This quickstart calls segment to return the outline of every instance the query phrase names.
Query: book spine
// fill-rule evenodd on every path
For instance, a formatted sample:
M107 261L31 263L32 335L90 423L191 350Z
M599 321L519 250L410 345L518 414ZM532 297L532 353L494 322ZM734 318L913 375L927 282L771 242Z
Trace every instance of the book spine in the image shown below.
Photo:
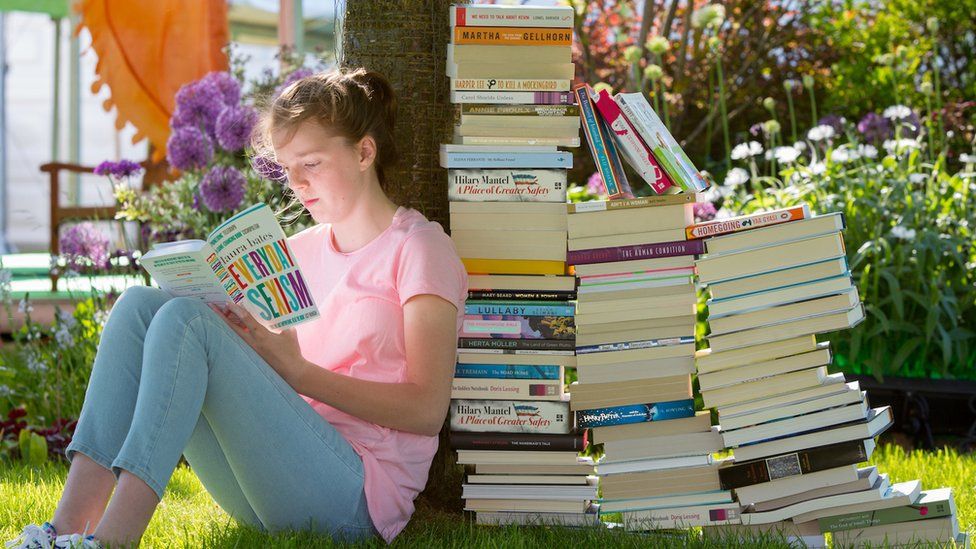
M567 253L567 265L602 263L678 256L685 255L695 255L704 253L704 243L700 240L690 240L616 247L569 251Z
M649 149L640 138L633 127L623 114L619 107L605 90L601 90L593 101L597 109L613 131L613 135L627 154L634 167L642 177L656 193L663 194L673 183L654 158Z
M572 154L568 152L548 153L499 153L441 153L441 166L447 168L466 169L489 168L572 168L573 164Z
M622 513L625 530L631 531L638 530L667 529L740 524L741 507L736 504L728 506L708 508L694 507L684 507L627 512Z
M571 354L575 353L575 339L556 340L552 339L524 339L468 338L462 337L458 341L458 348L466 351L481 349L501 352L506 351L559 351Z
M585 410L577 412L577 420L580 428L588 428L620 425L693 417L695 413L693 398L674 401L636 405L631 405Z
M621 155L616 144L612 129L606 121L601 117L597 117L597 121L604 144L618 185L619 185L621 194L620 198L632 198L635 196L625 172Z
M575 340L575 328L574 317L568 316L552 316L524 317L516 315L465 315L462 324L461 337L490 338L537 339L562 339ZM485 317L501 317L496 319L484 318Z
M451 399L485 399L542 400L561 400L563 396L563 385L562 381L506 379L477 379L455 378L452 383Z
M799 220L809 217L809 212L806 206L758 213L752 215L723 220L697 224L686 227L686 238L691 239L696 239L719 236L767 226Z
M580 143L579 137L543 137L497 136L463 136L455 133L455 142L464 145L487 145L510 146L549 146L578 147Z
M583 84L575 87L573 91L576 95L582 125L586 139L608 195L611 199L620 197L622 192L608 154L603 134L600 130L599 121L590 98L588 85Z
M450 436L450 444L452 448L460 450L544 451L582 451L588 445L584 434L535 434L452 432Z
M749 462L739 463L719 469L719 478L723 489L734 489L788 477L798 476L855 463L867 461L868 457L862 440L857 440L823 446Z
M455 103L462 103L503 104L507 105L526 104L569 105L575 103L575 96L570 92L520 91L485 91L476 90L472 91L450 91L450 102Z
M616 100L617 105L625 118L644 143L654 158L660 166L668 175L672 181L679 184L684 190L694 192L695 189L687 181L687 176L680 171L677 167L667 161L666 155L656 154L653 137L647 123L638 113L632 104L622 100L618 93Z
M542 402L499 400L453 400L450 404L450 428L452 432L482 432L566 434L572 431L573 424L568 402Z
M561 379L562 367L557 365L525 365L513 364L509 365L497 364L466 364L458 363L455 368L455 378L462 378L518 379L557 380Z
M565 301L574 300L578 297L575 291L557 291L507 290L503 289L497 290L468 290L468 300L497 300L530 301L542 300Z
M821 532L833 532L842 531L921 520L925 520L951 516L953 511L948 500L934 502L930 504L918 504L906 506L844 514L818 519L818 525Z
M560 92L569 90L571 81L567 79L519 79L497 78L450 78L451 91L466 91L470 90L491 91L522 91L545 92Z
M511 8L495 6L488 7L470 6L451 6L450 21L450 26L484 27L488 26L507 27L571 28L573 24L573 10L559 7L549 8L535 8L528 10L518 7Z
M541 117L575 117L579 115L579 107L575 105L507 105L465 104L460 106L460 115L467 115L519 116ZM513 122L519 120L513 118Z
M567 175L565 170L469 170L449 169L449 201L564 201L566 196L566 183Z
M566 268L565 262L553 260L514 260L470 258L462 257L462 262L469 274L492 274L503 275L507 274L518 275L564 275Z
M618 210L623 209L643 208L647 207L692 204L697 201L696 195L692 193L681 193L672 195L658 195L609 201L592 201L568 204L567 209L569 214Z
M639 341L583 346L578 346L576 349L578 355L628 350L654 348L686 344L693 344L695 340L694 336L666 338Z
M554 45L571 46L573 29L522 28L496 27L474 27L454 26L453 44L510 45Z
M465 315L515 315L524 317L535 316L575 316L575 306L570 304L564 305L528 305L506 304L465 303Z

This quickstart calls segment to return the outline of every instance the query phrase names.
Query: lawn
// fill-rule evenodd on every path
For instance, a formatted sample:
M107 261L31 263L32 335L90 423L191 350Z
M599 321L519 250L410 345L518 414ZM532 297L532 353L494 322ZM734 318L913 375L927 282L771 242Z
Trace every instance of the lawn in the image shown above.
M304 533L268 535L236 523L218 508L189 469L181 467L174 475L165 497L144 538L143 547L327 547L333 545L329 539ZM634 535L613 529L511 528L477 527L459 515L421 507L394 545L400 547L514 547L571 545L576 546L669 547L681 544L700 547L709 546L689 533L676 539L662 534ZM883 445L875 454L873 462L895 482L922 478L924 488L953 487L962 529L972 532L976 524L976 454L960 455L952 451L906 453L897 446ZM24 523L39 523L52 516L67 469L61 464L49 464L39 470L15 464L0 468L0 540L11 539ZM779 546L775 539L749 545L753 547ZM375 541L365 546L383 546Z

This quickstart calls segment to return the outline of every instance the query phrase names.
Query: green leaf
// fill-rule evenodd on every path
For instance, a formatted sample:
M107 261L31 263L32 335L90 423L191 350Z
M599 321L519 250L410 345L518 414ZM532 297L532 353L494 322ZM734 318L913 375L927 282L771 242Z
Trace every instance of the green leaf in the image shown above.
M26 429L20 430L18 444L22 460L32 466L42 466L47 460L47 443L44 438Z
M892 372L898 372L907 358L920 346L923 341L920 337L914 337L902 343L892 360L890 366Z
M889 288L889 295L892 299L896 314L899 320L904 318L904 304L899 281L889 269L881 269L880 274L888 284Z
M947 369L951 361L953 345L952 344L952 340L948 332L940 325L937 327L941 337L941 346L944 371Z

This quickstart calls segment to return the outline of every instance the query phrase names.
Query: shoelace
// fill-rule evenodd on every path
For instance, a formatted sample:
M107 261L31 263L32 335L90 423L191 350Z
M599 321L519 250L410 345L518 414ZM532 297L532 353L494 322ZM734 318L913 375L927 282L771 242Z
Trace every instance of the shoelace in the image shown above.
M21 534L15 539L5 543L6 549L13 549L23 547L30 549L50 549L52 545L52 541L48 532L39 526L32 524L25 527ZM27 546L28 541L33 543Z

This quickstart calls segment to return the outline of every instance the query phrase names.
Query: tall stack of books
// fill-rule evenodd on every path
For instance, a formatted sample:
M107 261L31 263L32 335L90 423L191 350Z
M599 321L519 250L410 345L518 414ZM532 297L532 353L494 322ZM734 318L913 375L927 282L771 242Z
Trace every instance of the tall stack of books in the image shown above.
M727 490L721 490L712 453L722 448L721 435L712 428L708 413L695 414L691 380L694 366L697 291L694 282L694 259L703 249L700 242L684 240L685 227L694 221L695 192L707 186L641 94L619 94L614 98L583 85L575 89L587 140L612 200L569 204L569 260L578 279L576 323L577 383L570 386L572 408L577 411L580 428L592 428L593 441L604 445L604 455L597 467L602 495L600 513L621 512L627 530L689 527L733 522L740 509ZM629 163L656 192L670 194L626 199L629 188L620 159Z
M737 501L747 507L741 518L744 530L781 530L815 547L824 544L819 531L794 519L804 513L845 503L875 501L906 486L893 486L872 467L858 469L857 464L868 460L875 446L873 438L892 423L891 408L870 409L857 383L846 383L843 374L828 373L831 356L829 343L818 343L815 334L850 328L861 321L865 313L847 266L843 239L844 217L838 213L812 217L804 206L687 227L689 239L705 239L706 255L696 262L699 280L709 287L708 314L710 348L697 353L698 380L705 407L716 407L725 447L733 449L734 461L718 470L723 489L734 489Z
M458 105L454 142L441 147L441 166L448 168L451 235L469 274L469 294L463 323L450 412L452 446L458 451L458 462L470 467L463 489L465 508L475 512L478 524L555 523L573 525L596 525L594 462L578 457L588 441L577 429L564 388L565 368L575 366L575 280L566 274L567 213L565 205L568 168L572 167L572 153L558 150L557 146L579 146L579 117L569 86L574 71L571 49L573 8L470 5L451 7L452 42L448 47L447 74L451 77L452 101Z

